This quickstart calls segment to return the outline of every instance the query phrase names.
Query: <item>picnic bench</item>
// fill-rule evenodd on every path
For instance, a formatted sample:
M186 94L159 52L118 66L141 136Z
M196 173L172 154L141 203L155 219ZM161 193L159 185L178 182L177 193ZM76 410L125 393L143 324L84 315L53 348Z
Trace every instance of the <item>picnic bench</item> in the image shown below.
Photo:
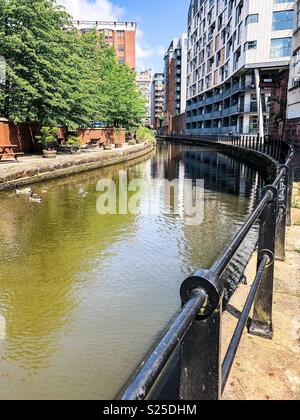
M100 149L103 145L104 141L99 138L92 138L88 144L87 142L86 149L95 149L100 147Z
M19 146L17 145L1 145L0 143L0 162L4 156L4 158L12 158L16 160L17 162L19 157L24 155L24 153L18 152L16 152Z

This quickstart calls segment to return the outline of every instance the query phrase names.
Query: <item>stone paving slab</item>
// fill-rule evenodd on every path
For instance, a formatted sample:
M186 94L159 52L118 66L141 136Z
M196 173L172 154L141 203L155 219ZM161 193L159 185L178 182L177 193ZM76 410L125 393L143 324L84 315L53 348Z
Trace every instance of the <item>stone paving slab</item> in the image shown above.
M28 185L28 184L73 174L114 164L134 159L151 152L154 149L152 145L141 144L143 145L127 146L121 149L114 149L110 151L101 150L97 151L83 151L79 154L70 155L60 154L54 159L45 159L41 156L37 155L28 155L20 158L18 163L14 161L4 161L0 162L0 191L18 186Z

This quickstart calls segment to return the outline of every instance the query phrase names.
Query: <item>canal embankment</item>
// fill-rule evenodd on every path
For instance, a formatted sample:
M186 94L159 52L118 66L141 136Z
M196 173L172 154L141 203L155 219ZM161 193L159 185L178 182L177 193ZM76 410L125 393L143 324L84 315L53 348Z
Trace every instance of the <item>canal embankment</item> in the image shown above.
M19 159L19 162L5 161L0 161L0 191L6 190L35 183L88 171L121 163L136 159L152 152L155 147L151 144L140 144L133 146L125 146L121 149L114 149L110 151L103 150L91 151L83 151L79 154L74 155L68 154L60 154L54 159L45 159L39 155L27 155Z
M298 400L300 396L300 184L295 182L293 186L292 226L287 227L286 238L286 257L284 261L275 261L275 275L273 316L274 340L268 340L251 335L245 329L240 345L223 398L227 400ZM223 319L222 350L224 357L253 283L257 270L257 253L254 253L245 271L245 282L241 283L226 308ZM215 143L215 148L223 153L255 165L260 171L267 181L272 182L279 164L270 157L256 150L250 150L228 144L221 144ZM187 140L188 144L211 144L213 143L192 140ZM295 164L295 180L298 180L299 173ZM183 142L182 138L177 141Z

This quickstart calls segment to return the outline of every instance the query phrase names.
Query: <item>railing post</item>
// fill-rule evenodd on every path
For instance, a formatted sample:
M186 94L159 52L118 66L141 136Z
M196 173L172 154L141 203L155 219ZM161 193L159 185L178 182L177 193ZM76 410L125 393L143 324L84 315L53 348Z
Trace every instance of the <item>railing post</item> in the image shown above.
M275 251L276 222L277 214L277 189L271 185L264 188L265 193L269 193L271 197L261 216L260 223L260 227L258 247L258 266L260 263L262 255L268 253L270 257L270 263L266 268L255 300L253 317L249 329L250 334L255 335L269 339L273 339L273 326L272 322L273 300L274 269Z
M285 251L285 244L287 220L287 211L288 189L288 176L289 170L288 166L284 165L279 169L285 168L285 172L282 176L278 188L278 207L280 220L278 222L276 237L276 259L280 261L285 261L286 256Z
M184 400L188 401L195 400L219 400L221 397L221 387L222 383L221 374L222 363L221 358L221 335L222 313L222 303L224 287L221 281L212 271L206 270L200 270L187 279L183 284L181 290L181 296L183 304L187 301L193 289L200 287L206 291L208 297L207 302L198 317L193 323L181 346L180 396L180 400Z
M288 167L289 168L288 173L288 188L287 207L287 216L286 214L287 222L287 226L291 226L292 224L292 213L291 215L292 209L292 204L293 190L294 170L293 162L291 162Z

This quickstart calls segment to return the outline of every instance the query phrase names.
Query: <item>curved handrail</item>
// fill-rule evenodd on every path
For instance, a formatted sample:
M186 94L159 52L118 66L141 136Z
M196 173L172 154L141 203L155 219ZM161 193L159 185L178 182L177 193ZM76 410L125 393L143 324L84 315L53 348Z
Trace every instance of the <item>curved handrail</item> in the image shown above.
M292 167L294 152L292 147L284 142L273 142L268 138L231 137L219 138L212 141L262 153L277 159L278 164L276 177L273 183L264 188L263 195L253 212L225 250L209 270L199 269L183 283L181 289L182 309L154 350L136 373L121 395L121 400L141 400L146 399L160 375L179 345L181 345L181 370L180 399L219 399L224 391L251 309L254 303L254 315L249 329L250 333L272 339L272 304L274 269L276 249L284 253L284 243L286 226L289 222L293 173ZM221 365L220 337L222 312L223 285L220 279L229 264L251 229L259 219L260 227L258 247L258 268L254 281L225 357L223 365ZM189 140L202 140L198 137L176 136L176 138L185 138Z

